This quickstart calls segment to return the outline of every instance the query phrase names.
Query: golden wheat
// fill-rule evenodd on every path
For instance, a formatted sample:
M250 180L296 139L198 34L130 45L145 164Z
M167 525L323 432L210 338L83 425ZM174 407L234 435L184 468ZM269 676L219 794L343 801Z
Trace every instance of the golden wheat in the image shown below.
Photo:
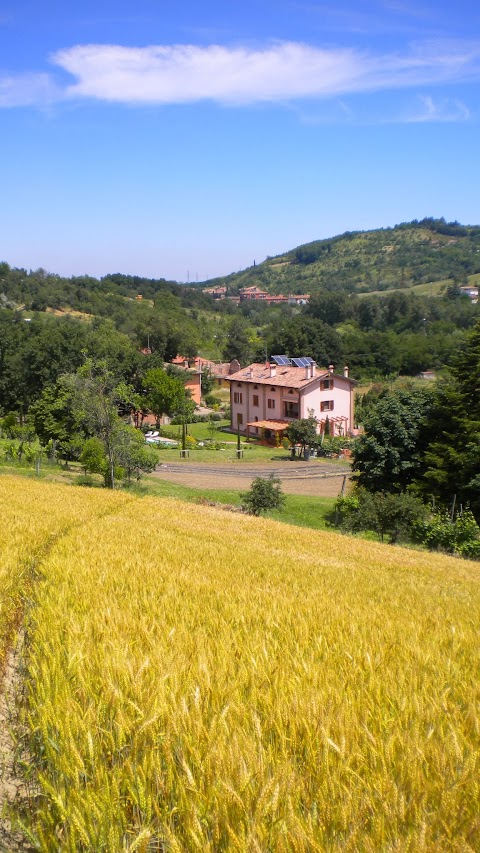
M42 795L30 823L41 851L280 851L472 851L480 848L478 748L479 744L478 683L480 605L478 564L373 544L176 502L151 498L135 501L69 530L46 555L28 619L28 727Z
M25 596L38 562L59 535L75 524L79 524L125 503L125 496L108 496L83 492L78 489L48 485L15 477L1 476L0 481L0 503L1 513L0 536L0 671L3 665L7 646L20 614Z

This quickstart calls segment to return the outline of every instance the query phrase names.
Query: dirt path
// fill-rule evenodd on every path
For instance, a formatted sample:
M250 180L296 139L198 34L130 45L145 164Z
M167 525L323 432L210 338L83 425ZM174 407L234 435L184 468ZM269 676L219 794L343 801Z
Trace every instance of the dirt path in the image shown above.
M244 491L248 489L253 478L259 476L267 476L272 473L281 480L282 490L287 494L324 497L335 497L340 494L345 478L350 476L350 468L345 466L339 467L330 463L323 465L305 463L301 466L272 466L272 463L259 463L254 466L250 464L244 468L240 465L222 466L178 462L159 466L153 476L166 481L202 490L215 489L237 490Z
M23 646L23 634L19 633L15 644L8 653L4 677L0 697L0 851L15 853L19 851L33 851L34 849L26 840L22 833L13 830L11 822L8 816L8 811L13 805L26 800L28 793L23 779L17 767L15 744L12 732L17 727L17 715L15 701L21 686L20 665Z

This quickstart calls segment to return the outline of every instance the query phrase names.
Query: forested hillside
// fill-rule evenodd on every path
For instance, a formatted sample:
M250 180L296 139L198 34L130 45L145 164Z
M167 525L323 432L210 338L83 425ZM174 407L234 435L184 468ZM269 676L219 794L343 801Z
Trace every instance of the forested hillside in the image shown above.
M349 365L354 379L372 379L415 374L427 369L447 367L480 316L480 306L461 294L459 285L480 270L480 229L436 220L425 220L379 231L350 234L304 246L227 279L232 294L242 285L254 283L275 290L312 292L310 303L302 308L289 305L268 305L253 301L237 304L227 299L215 300L200 289L160 279L114 274L98 279L87 275L65 278L41 269L35 271L10 267L6 261L0 263L0 414L27 412L46 387L53 385L62 374L75 372L86 359L103 360L114 374L142 392L145 372L180 354L191 357L197 354L220 361L238 358L242 365L280 351L290 356L309 354L321 365ZM419 295L407 285L430 278L445 280L443 290L426 285L426 293ZM380 290L380 294L364 292L370 289Z
M480 227L448 223L441 219L428 218L383 229L361 232L347 232L338 236L305 244L276 257L270 257L263 263L219 280L233 290L252 285L257 285L274 293L313 293L322 289L361 293L398 288L449 279L466 284L466 276L480 272Z

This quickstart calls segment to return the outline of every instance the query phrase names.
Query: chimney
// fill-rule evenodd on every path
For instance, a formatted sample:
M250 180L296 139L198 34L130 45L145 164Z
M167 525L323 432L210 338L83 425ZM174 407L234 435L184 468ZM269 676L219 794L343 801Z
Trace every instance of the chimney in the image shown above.
M276 365L273 363L271 363L270 366L270 378L275 378L276 376Z
M312 376L311 370L311 366L309 363L305 368L305 379L310 379Z
M343 374L345 378L348 378L349 376L349 368L348 366L344 366Z
M332 364L330 364L328 368L330 374L333 374L334 369L334 365Z

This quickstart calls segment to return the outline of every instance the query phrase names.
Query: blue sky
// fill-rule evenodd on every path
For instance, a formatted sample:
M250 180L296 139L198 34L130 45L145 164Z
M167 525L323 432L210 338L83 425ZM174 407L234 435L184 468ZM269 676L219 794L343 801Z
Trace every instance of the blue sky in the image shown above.
M95 0L4 0L0 8L0 157L2 209L0 260L29 269L43 268L62 275L124 273L194 281L229 273L306 242L350 230L376 228L426 216L440 216L465 223L479 223L480 5L472 0L453 3L442 0L325 0L188 0Z

